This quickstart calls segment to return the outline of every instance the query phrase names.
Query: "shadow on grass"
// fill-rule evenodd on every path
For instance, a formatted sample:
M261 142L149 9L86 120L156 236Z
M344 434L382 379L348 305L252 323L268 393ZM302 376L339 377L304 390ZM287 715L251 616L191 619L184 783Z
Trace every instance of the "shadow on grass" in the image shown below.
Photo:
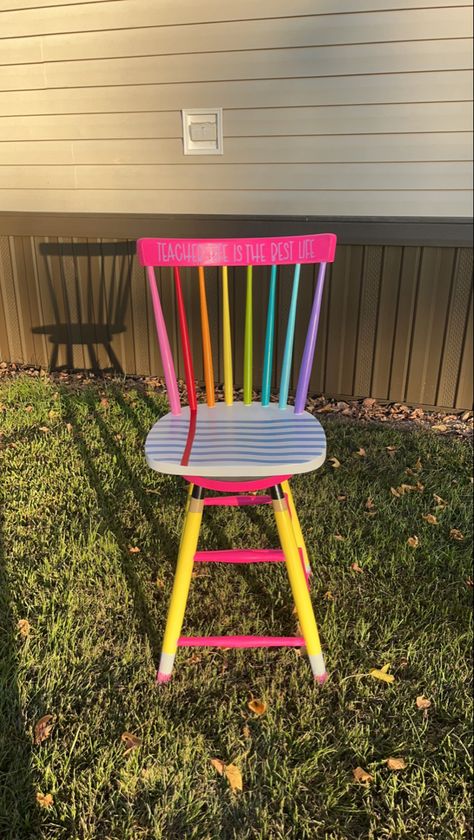
M32 840L39 837L39 815L35 800L35 790L31 772L32 746L24 725L19 686L18 673L19 639L12 607L14 597L8 579L3 532L3 522L0 514L0 837L4 840Z

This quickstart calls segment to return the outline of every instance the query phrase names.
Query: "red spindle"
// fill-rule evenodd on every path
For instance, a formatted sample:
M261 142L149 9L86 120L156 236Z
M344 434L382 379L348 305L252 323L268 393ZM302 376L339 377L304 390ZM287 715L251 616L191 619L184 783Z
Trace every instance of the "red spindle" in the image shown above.
M185 378L189 405L192 412L197 411L197 406L194 373L187 321L183 298L179 269L175 266L174 271L174 275L181 340L185 373Z

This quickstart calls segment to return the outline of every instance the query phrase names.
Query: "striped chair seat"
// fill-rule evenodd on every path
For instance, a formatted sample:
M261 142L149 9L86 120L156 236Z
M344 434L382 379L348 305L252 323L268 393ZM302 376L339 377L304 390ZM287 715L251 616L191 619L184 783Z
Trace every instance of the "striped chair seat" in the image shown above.
M169 474L214 477L222 479L240 477L251 478L270 475L302 473L317 469L325 460L326 442L323 430L317 419L306 411L296 415L292 407L281 410L275 402L263 407L259 402L248 405L238 402L230 406L220 402L213 407L200 404L194 414L185 406L179 415L168 414L156 422L148 434L145 449L146 459L150 467L157 471Z

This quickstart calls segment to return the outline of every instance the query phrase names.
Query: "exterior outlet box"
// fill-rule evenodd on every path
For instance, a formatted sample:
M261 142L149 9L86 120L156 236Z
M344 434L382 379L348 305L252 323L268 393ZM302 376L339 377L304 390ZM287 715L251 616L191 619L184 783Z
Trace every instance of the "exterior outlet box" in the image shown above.
M214 109L190 109L182 110L183 137L184 155L202 155L223 154L222 108Z

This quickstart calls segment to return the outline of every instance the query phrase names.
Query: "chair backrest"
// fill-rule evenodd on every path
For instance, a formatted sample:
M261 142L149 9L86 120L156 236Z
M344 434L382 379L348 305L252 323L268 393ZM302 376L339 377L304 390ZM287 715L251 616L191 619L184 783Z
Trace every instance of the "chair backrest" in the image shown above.
M170 267L173 272L188 401L191 411L196 411L197 405L194 370L180 272L181 267L197 267L199 289L204 376L208 406L215 404L213 363L206 292L205 266L221 266L222 302L222 329L225 402L230 405L233 401L233 370L228 276L228 266L246 266L246 292L243 367L243 399L246 404L252 403L253 311L253 266L271 266L263 363L261 402L264 406L269 404L275 336L276 285L279 266L294 265L293 281L282 360L279 393L279 404L282 409L287 407L293 352L301 264L319 264L318 276L306 336L296 391L294 413L303 413L306 403L318 329L326 266L335 259L336 237L333 233L312 235L274 238L225 239L218 240L146 238L138 240L137 251L140 262L147 272L170 407L173 415L182 412L174 364L154 270L155 267Z

